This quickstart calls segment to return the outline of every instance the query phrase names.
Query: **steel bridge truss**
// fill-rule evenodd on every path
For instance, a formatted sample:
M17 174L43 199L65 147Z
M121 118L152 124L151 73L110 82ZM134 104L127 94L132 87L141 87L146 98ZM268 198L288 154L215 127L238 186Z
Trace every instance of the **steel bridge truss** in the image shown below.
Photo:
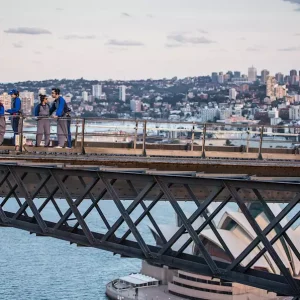
M184 174L180 175L157 173L144 174L136 170L127 170L103 171L96 167L77 167L23 166L3 164L0 167L0 226L21 229L40 236L47 236L67 241L82 246L99 248L122 256L142 259L157 265L163 265L227 281L235 282L267 290L283 295L298 297L300 293L300 283L286 267L274 248L274 243L279 240L293 251L295 257L300 261L300 253L289 237L287 231L300 217L299 209L283 227L280 222L294 209L300 200L300 183L290 183L228 178L198 178ZM251 226L256 235L255 239L238 255L233 255L217 230L214 219L229 202L235 202ZM154 211L162 200L166 201L182 224L171 237L166 237L157 222ZM226 263L215 260L205 246L199 234L208 227L212 230L231 262ZM263 208L269 223L265 228L261 228L251 213L247 204L247 194L253 201L253 195ZM290 195L287 204L276 217L267 204L269 193L279 193ZM251 268L265 253L269 254L280 271L280 275ZM160 246L149 242L140 225L145 219L157 232L162 242ZM176 196L177 192L183 190L189 195L188 199L195 209L188 218ZM241 263L261 244L260 252L246 265ZM189 236L185 243L178 249L174 250L174 246L183 235ZM187 254L185 250L193 243L200 255ZM105 199L112 199L107 203L114 205L114 209L107 212L102 207ZM127 201L122 201L127 196L117 185L121 183L128 188ZM209 215L206 209L214 202L219 205ZM195 222L201 215L205 222L195 229ZM93 223L88 219L92 213L98 219ZM271 237L267 234L275 230L276 234ZM147 195L151 195L151 201L146 201ZM138 206L141 211L136 215ZM207 191L204 198L203 190ZM125 225L126 229L120 232Z

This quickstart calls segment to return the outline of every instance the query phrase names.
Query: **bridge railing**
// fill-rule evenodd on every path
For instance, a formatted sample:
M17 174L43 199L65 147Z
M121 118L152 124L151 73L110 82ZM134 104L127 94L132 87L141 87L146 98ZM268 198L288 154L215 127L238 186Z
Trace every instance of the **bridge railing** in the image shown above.
M277 153L296 154L299 141L300 126L274 126L254 124L236 124L214 123L184 122L171 122L163 120L142 120L120 119L86 118L65 118L71 122L70 129L70 134L73 141L73 145L75 149L83 154L85 153L85 148L90 148L91 153L97 148L117 148L117 146L122 144L124 148L136 150L141 150L141 154L146 155L148 150L154 149L159 150L183 150L194 153L193 155L197 156L206 157L206 151L231 152L241 152L245 153L256 154L258 158L262 158L262 152ZM20 122L18 136L16 144L18 150L23 151L23 145L31 146L35 146L37 126L37 118L30 116L20 116ZM56 131L57 123L56 119L50 118L51 126L51 146L55 146L57 137ZM5 138L13 138L13 131L7 117L6 118L8 125L5 131ZM3 145L9 146L9 141Z

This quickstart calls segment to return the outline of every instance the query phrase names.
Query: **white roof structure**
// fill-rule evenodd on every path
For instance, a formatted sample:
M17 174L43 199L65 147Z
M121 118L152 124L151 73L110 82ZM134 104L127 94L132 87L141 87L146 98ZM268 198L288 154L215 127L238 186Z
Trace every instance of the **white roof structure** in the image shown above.
M120 280L133 285L147 285L150 283L157 283L158 285L159 280L156 279L142 274L133 274L126 276L125 276L118 279Z
M234 257L238 257L241 252L257 237L253 229L243 214L239 211L225 210L222 215L216 227L220 235L228 247ZM284 245L281 240L277 240L273 245L274 250L279 254L283 263L290 271L294 275L300 275L300 262L288 244ZM266 268L271 273L279 274L280 270L267 251L252 267ZM200 234L201 240L206 240L213 244L216 248L224 250L220 242L208 225ZM290 238L298 250L300 249L300 225L295 228L289 228L287 232ZM171 225L159 225L162 232L166 239L169 240L180 227L169 224ZM261 229L266 228L270 221L262 211L255 219ZM261 242L243 261L241 265L246 265L261 251L263 247ZM190 238L189 234L183 234L177 242L172 246L172 250L176 251ZM282 210L281 205L277 204L267 204L275 216L277 216ZM183 252L186 253L191 254L195 253L195 244L191 243L189 247ZM193 224L193 229L200 227L204 220L202 217L196 220ZM287 224L289 218L285 216L280 223L282 227ZM155 229L150 225L148 225L153 235L159 238L159 236ZM276 236L276 231L272 230L267 237L271 239ZM212 210L208 209L208 216L215 209L212 206Z

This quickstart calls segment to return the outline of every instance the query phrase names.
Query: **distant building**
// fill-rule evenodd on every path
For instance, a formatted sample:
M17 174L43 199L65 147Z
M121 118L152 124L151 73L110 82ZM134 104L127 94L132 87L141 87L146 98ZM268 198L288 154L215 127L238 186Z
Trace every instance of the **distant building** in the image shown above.
M226 108L224 109L220 109L219 114L220 112L220 120L224 120L229 119L232 115L232 109L230 108Z
M125 102L126 100L126 87L125 85L121 85L119 88L119 100Z
M10 109L11 107L11 96L6 93L2 93L4 94L0 95L0 101L3 105L5 110Z
M292 120L300 120L300 106L296 105L298 106L291 106L289 109L289 119Z
M218 77L218 82L219 84L223 84L224 82L224 75L223 74L219 74Z
M201 118L202 118L202 122L205 123L209 121L214 121L215 118L218 118L219 114L219 110L216 108L211 108L205 107L205 108L200 110Z
M141 104L142 104L141 100L134 100L134 99L130 101L130 107L132 112L141 112Z
M267 78L268 74L269 76L269 71L265 69L261 71L261 82L264 84L266 84Z
M269 97L272 101L272 98L275 98L275 90L274 90L276 83L275 77L273 76L267 76L266 87L266 96Z
M297 71L293 69L293 70L290 71L290 77L297 76Z
M253 67L248 68L248 78L249 82L255 82L257 79L257 69L252 66Z
M233 77L238 78L242 77L241 76L241 72L237 71L234 71L234 73Z
M93 97L97 98L101 98L100 97L102 93L102 85L93 85L92 88L92 93Z
M212 76L212 82L214 83L218 83L218 73L214 72L213 71L211 78Z
M20 92L21 105L22 113L25 115L31 115L32 113L32 109L34 105L34 94L33 92L25 91L24 92Z
M282 99L287 96L287 89L285 85L281 86L282 85L275 85L275 89L274 87L275 91L274 90L276 99Z
M235 88L231 88L230 90L229 88L229 98L233 100L236 100L237 94L237 92Z
M280 84L283 84L284 82L284 75L281 73L277 73L275 76L276 81Z
M82 92L82 97L83 101L88 101L88 93L85 91Z
M46 95L46 89L44 88L40 88L38 92L39 95Z

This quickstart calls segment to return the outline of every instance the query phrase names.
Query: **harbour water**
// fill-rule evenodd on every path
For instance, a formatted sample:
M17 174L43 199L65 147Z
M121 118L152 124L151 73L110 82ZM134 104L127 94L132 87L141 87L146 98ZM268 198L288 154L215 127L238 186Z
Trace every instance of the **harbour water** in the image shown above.
M139 271L142 263L136 259L126 259L108 252L96 249L79 247L60 240L44 237L37 237L21 230L0 227L0 271L1 277L0 300L64 300L68 299L93 300L106 300L105 291L105 285L113 279ZM175 215L169 204L161 201L152 211L156 221L160 224L175 224ZM100 206L111 224L120 216L113 202L103 201ZM95 230L105 232L103 223L95 211L87 219L88 225ZM147 243L154 243L147 225L148 219L138 227ZM53 207L48 207L42 216L58 220ZM133 221L143 212L139 206L132 214ZM85 201L79 207L82 212L89 207L90 201ZM14 203L4 207L12 211L16 208ZM189 210L193 208L189 203L181 204ZM123 234L127 228L123 226L118 233ZM130 201L123 201L124 206L129 205Z

